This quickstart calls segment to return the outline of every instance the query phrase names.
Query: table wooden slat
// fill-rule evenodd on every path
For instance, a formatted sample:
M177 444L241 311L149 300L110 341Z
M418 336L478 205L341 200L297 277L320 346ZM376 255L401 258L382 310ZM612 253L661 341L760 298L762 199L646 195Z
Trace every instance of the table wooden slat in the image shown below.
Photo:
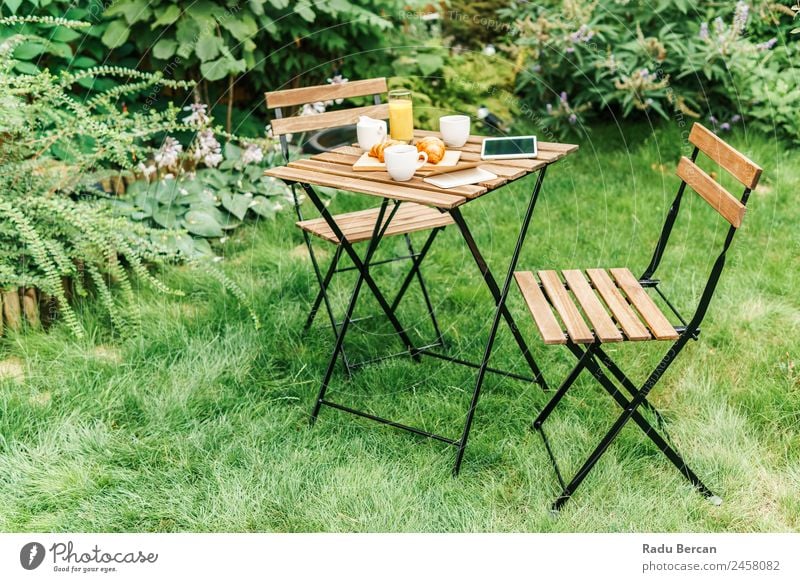
M464 196L449 194L442 190L438 192L421 190L392 184L386 184L366 179L351 178L303 169L283 166L269 169L265 171L266 175L292 182L305 183L331 187L358 193L362 193L391 199L418 203L445 209L452 209L464 203L468 200Z
M293 167L322 172L334 175L364 179L364 173L354 171L351 164L345 164L321 161L316 159L303 159L290 162L288 167ZM448 189L447 192L464 196L468 198L473 198L486 192L488 188L478 185L466 185ZM400 185L427 190L441 192L440 188L428 183L417 177L413 177L410 181L404 182ZM401 184L392 179L387 172L370 172L369 180L378 182L397 185Z

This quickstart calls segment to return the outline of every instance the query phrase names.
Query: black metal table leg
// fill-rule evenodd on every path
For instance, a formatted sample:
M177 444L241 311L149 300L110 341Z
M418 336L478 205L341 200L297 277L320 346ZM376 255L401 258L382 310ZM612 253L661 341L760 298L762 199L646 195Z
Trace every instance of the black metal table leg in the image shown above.
M542 387L546 388L542 374L534 360L511 315L506 306L506 302L512 280L543 181L546 169L544 165L538 176L525 213L512 257L507 271L502 290L500 290L489 268L479 250L458 208L451 210L451 215L458 226L496 302L496 308L483 357L477 376L475 386L460 440L453 469L454 476L459 473L476 408L498 330L501 317L505 318L522 352L530 365L535 377Z

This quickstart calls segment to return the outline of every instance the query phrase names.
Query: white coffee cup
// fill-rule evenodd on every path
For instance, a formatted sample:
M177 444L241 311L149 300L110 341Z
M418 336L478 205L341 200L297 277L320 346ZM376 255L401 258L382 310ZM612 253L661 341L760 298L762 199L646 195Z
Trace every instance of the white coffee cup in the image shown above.
M453 147L460 147L464 146L468 139L470 134L470 117L465 115L451 115L439 117L439 125L441 136L446 146Z
M428 161L428 154L417 150L416 146L410 145L395 145L384 148L384 158L387 171L392 179L396 181L407 181L411 179L416 171Z
M386 138L387 132L387 126L386 121L382 120L373 119L367 116L361 116L357 124L357 137L359 146L363 151L368 151L376 144L382 142Z

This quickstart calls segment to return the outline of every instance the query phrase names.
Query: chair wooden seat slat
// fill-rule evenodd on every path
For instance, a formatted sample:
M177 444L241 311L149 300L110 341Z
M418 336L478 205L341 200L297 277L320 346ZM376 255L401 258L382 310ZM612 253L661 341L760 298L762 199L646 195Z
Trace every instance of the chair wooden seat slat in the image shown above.
M594 287L590 285L582 271L573 269L561 271L549 270L537 271L538 279L532 272L515 272L515 278L536 325L546 344L564 344L567 336L574 344L590 344L598 341L603 342L636 341L652 339L659 340L673 340L678 338L678 333L654 301L647 295L646 291L628 269L588 269L587 273ZM574 295L577 305L570 295L569 290Z
M623 341L623 336L599 299L592 289L584 274L579 270L563 270L563 275L568 285L594 328L595 332L602 342L616 342Z
M539 286L532 272L524 271L518 271L513 274L525 301L542 336L545 344L566 344L566 339L560 325L551 310L546 299Z
M638 311L653 335L658 340L678 339L678 334L674 327L642 287L628 268L613 268L609 270L618 285L626 294L629 300Z
M591 330L585 323L578 309L572 301L557 271L548 270L537 272L547 296L559 315L565 326L570 339L575 343L591 343L595 340Z
M387 229L384 236L391 236L452 225L454 221L450 215L426 206L410 203L401 203ZM370 240L381 208L375 208L366 210L337 215L336 220L347 240L352 243ZM331 229L327 222L322 218L296 222L297 226L316 236L335 244L340 242ZM384 224L389 214L387 211L382 224Z
M587 269L586 271L595 288L610 310L614 318L620 326L629 341L640 341L649 340L651 336L645 325L641 323L635 312L627 302L608 274L604 269Z

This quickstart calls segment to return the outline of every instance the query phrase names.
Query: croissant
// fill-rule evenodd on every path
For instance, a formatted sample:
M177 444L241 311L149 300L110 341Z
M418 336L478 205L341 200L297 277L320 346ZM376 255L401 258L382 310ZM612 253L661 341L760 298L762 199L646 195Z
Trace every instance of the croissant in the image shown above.
M434 136L430 136L422 139L416 144L418 151L427 153L428 157L428 163L433 164L439 163L444 157L446 151L444 142L439 138Z
M402 141L389 139L378 143L374 144L370 150L369 156L377 158L380 162L384 162L384 152L385 148L394 145L399 145L407 143Z

